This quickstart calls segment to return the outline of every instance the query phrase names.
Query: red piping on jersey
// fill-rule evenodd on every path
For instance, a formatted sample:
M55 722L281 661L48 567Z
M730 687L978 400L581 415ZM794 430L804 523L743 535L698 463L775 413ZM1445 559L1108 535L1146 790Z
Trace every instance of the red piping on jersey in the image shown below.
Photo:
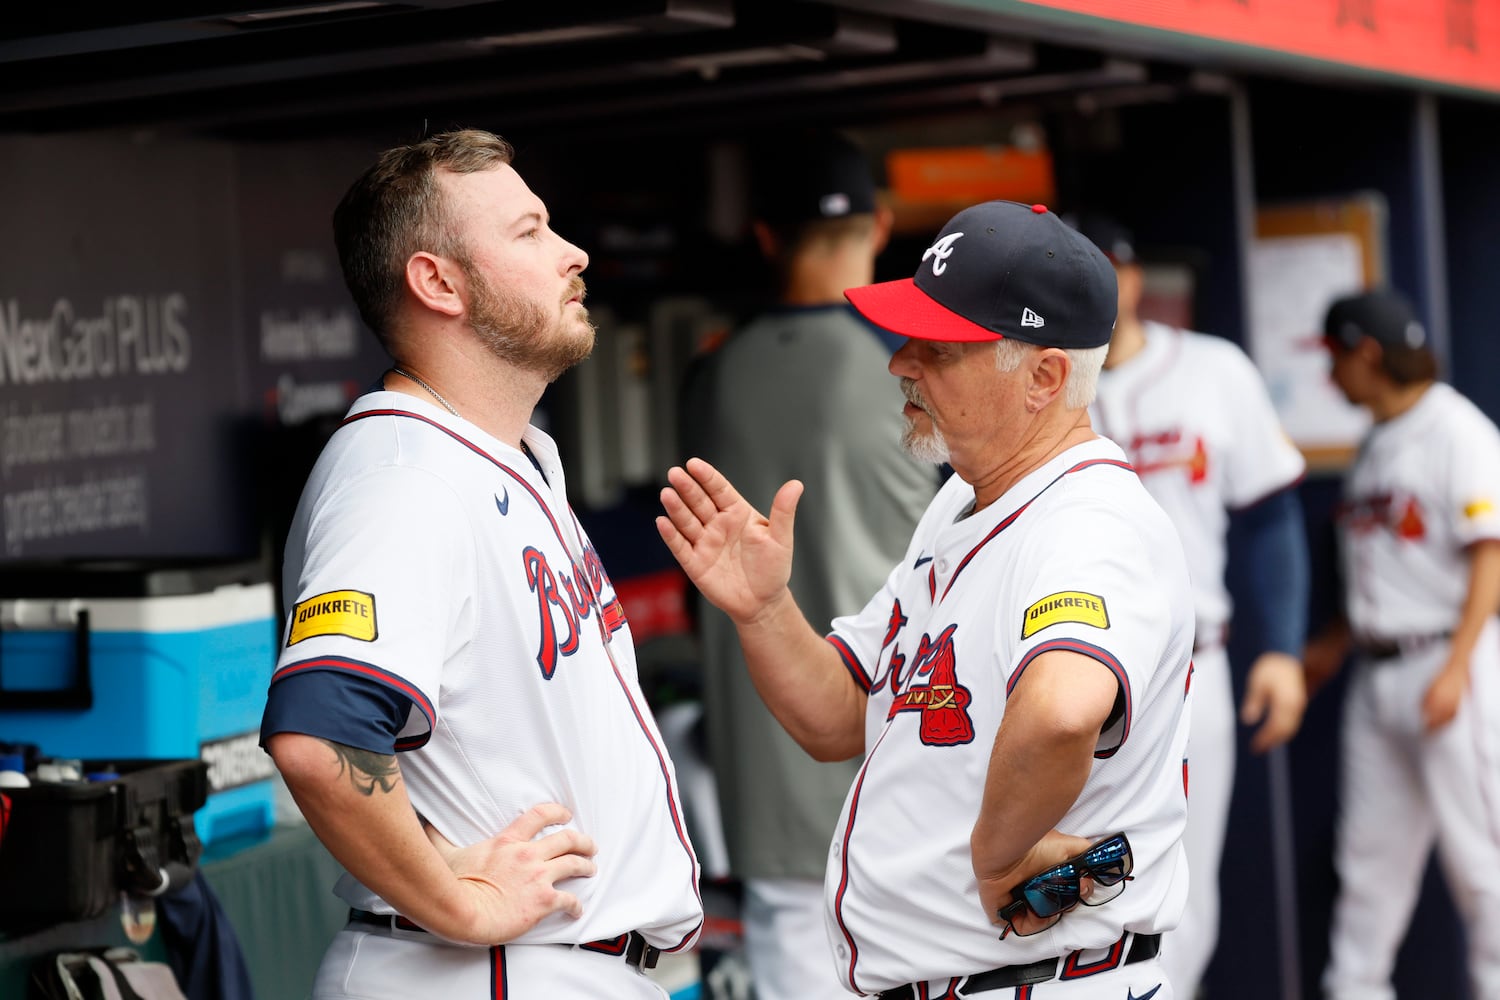
M849 842L858 811L863 782L866 776L870 760L890 730L886 728L867 755L865 761L861 766L851 795L849 816L843 832L843 841L840 851L841 878L835 895L835 920L850 950L846 977L851 990L859 995L866 992L859 987L854 978L854 972L858 957L858 948L852 935L845 924L842 913L842 904L849 882Z
M329 670L349 673L366 677L400 692L412 701L426 717L430 731L435 728L435 711L430 701L423 692L409 681L372 664L348 658L332 656L322 656L289 664L275 671L271 679L272 685L293 674L311 670ZM412 743L411 739L397 742L397 749L409 749L427 742L424 736L419 742Z
M1062 472L1017 509L995 526L963 559L955 570L943 591L943 599L949 593L961 573L985 545L1011 524L1045 492L1067 475L1095 466L1110 466L1120 468L1135 473L1133 467L1127 462L1111 459L1095 459L1081 462Z
M491 978L491 1000L506 1000L508 993L505 950L504 946L493 946L490 950Z
M665 754L653 736L612 656L608 656L611 667L642 732L656 756L666 791L666 798L676 834L689 859L693 873L692 886L696 899L702 900L698 882L699 863L689 841L673 789ZM429 418L413 413L396 409L367 410L348 417L340 424L340 428L358 420L375 416L404 417L419 421L439 430L508 474L534 499L548 520L558 540L566 552L571 552L557 522L539 493L518 473L458 433ZM675 945L660 950L667 952L676 952L686 947L701 929L702 919ZM601 630L603 610L591 584L586 584L599 611ZM601 634L601 641L608 641Z
M1108 953L1098 961L1087 965L1079 964L1078 959L1082 952L1077 950L1068 955L1058 976L1059 981L1075 980L1115 969L1120 965L1125 953L1123 949L1128 932L1112 945Z
M870 693L874 682L865 671L852 650L844 641L835 634L830 633L825 638L834 648L838 653L844 665L853 678L855 682L866 694Z
M1124 668L1113 654L1099 646L1078 639L1060 638L1032 648L1014 671L1006 685L1006 694L1008 698L1025 669L1038 657L1048 652L1060 650L1078 653L1095 659L1114 673L1125 697L1124 726L1119 742L1114 748L1094 753L1095 759L1105 759L1114 755L1124 744L1129 736L1133 714L1133 700L1129 678Z

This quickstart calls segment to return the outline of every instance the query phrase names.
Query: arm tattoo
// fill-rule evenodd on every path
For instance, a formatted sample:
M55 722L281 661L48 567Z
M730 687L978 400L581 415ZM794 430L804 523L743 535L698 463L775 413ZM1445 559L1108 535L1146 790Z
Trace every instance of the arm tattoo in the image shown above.
M400 771L394 755L384 755L326 740L321 740L335 752L341 775L346 771L355 790L368 797L374 795L377 786L381 792L390 793L401 779Z

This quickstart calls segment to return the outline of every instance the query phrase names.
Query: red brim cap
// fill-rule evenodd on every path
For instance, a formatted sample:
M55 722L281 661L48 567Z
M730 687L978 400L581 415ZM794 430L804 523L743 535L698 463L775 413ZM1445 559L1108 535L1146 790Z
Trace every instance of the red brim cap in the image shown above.
M946 308L916 286L914 279L902 279L847 289L844 294L856 310L871 322L904 337L927 340L953 342L983 342L1003 339L1002 335L973 322Z

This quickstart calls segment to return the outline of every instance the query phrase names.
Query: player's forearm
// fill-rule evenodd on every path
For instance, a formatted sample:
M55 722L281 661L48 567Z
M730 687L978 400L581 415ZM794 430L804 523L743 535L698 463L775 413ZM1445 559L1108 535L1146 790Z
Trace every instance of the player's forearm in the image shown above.
M280 733L268 740L267 747L311 829L340 864L404 916L434 932L454 940L463 940L473 918L472 907L454 874L428 840L407 795L395 757L363 751L302 734Z
M789 735L817 760L846 760L862 752L866 695L854 682L834 648L809 625L788 592L753 620L737 622L737 630L754 685L765 703Z
M1469 576L1467 592L1453 636L1450 657L1451 661L1467 663L1487 621L1500 610L1500 540L1483 540L1473 544L1469 550Z
M1058 825L1076 800L1091 770L1100 731L1113 706L1118 686L1113 676L1099 662L1067 651L1046 652L1031 664L1011 694L992 751L981 808L970 840L976 872L1003 871L1014 865L1043 836ZM1107 831L1068 831L1088 837Z

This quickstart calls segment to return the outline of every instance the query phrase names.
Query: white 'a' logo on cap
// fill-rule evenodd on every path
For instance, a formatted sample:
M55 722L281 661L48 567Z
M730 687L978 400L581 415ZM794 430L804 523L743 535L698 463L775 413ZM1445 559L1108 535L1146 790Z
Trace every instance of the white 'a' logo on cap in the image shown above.
M965 234L961 232L954 232L939 239L924 252L922 259L924 261L934 257L933 270L935 276L940 275L945 271L947 258L953 254L953 243Z
M1020 321L1021 327L1032 327L1039 328L1045 326L1045 319L1028 307L1023 309L1023 313Z

